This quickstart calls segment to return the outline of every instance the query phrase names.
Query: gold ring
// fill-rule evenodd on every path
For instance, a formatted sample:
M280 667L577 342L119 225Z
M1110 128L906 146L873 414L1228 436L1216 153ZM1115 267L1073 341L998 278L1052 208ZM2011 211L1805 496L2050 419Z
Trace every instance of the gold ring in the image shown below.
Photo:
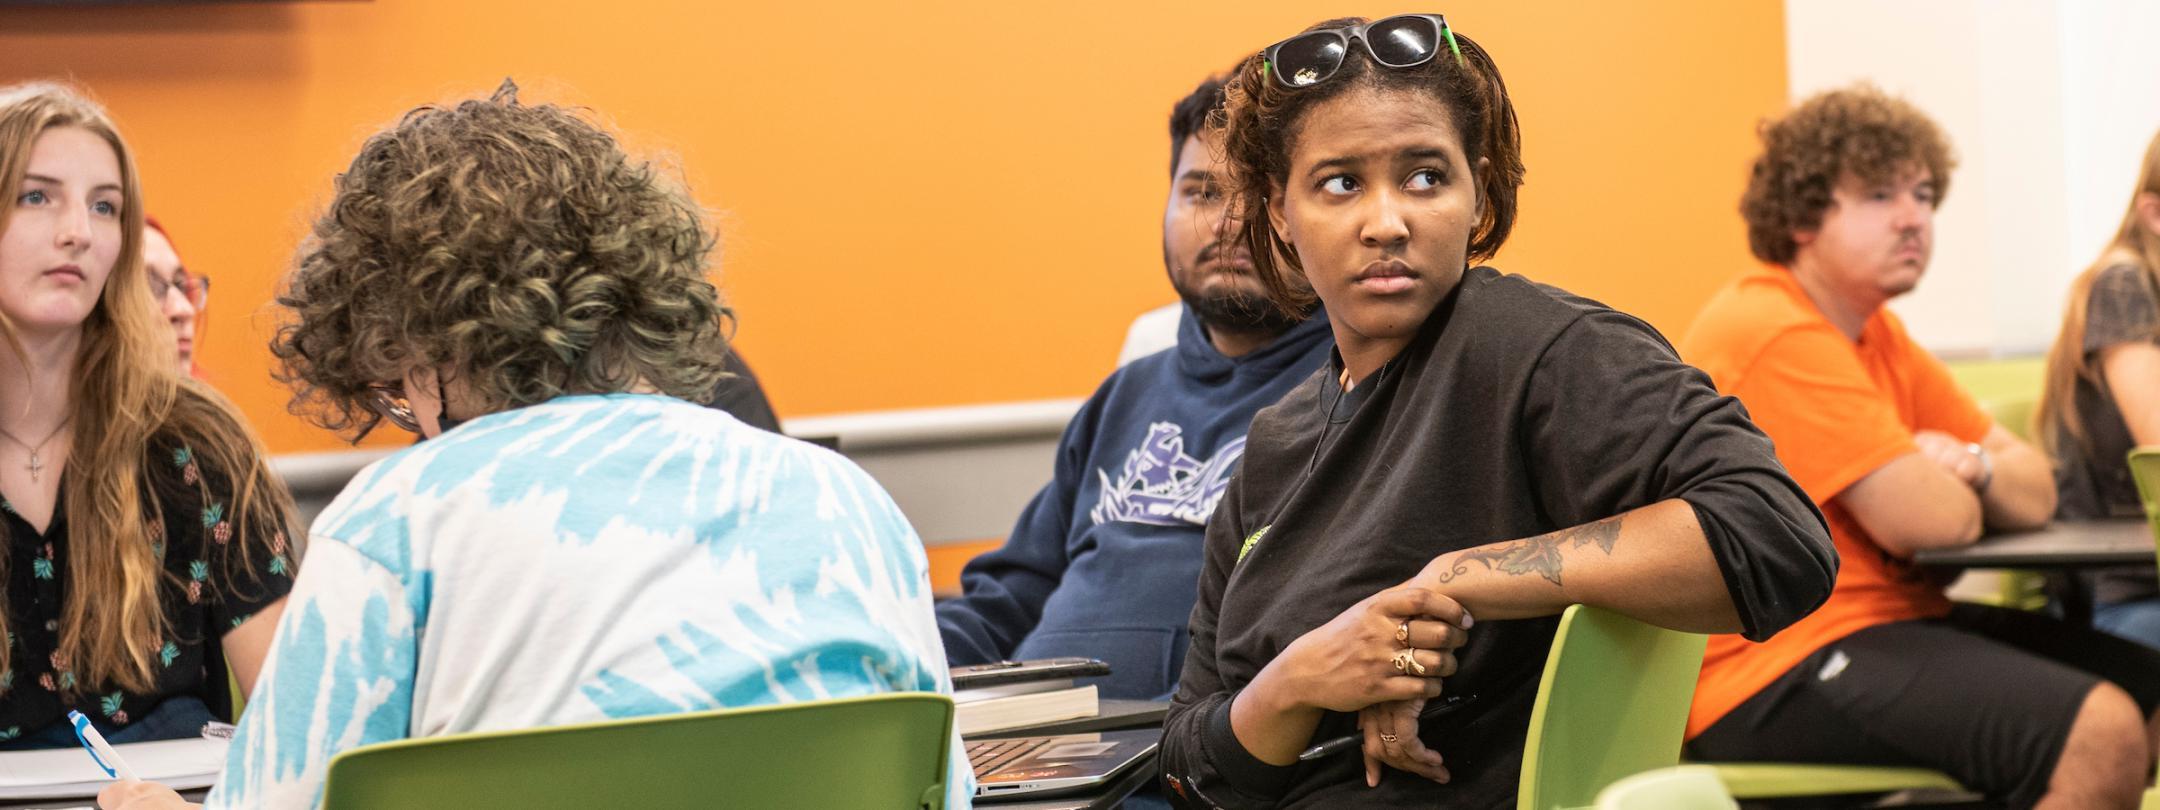
M1408 623L1407 619L1399 624L1396 635L1396 639L1400 642L1407 644L1409 632Z
M1385 743L1393 744L1399 739L1395 734L1383 733L1378 736Z
M1424 676L1428 674L1428 669L1416 660L1413 655L1406 654L1404 657L1409 661L1409 665L1414 674L1418 676ZM1405 653L1412 652L1407 647Z
M1392 664L1397 672L1406 674L1410 672L1413 667L1417 668L1419 674L1423 674L1424 668L1415 661L1412 649L1406 647L1397 651L1392 658Z

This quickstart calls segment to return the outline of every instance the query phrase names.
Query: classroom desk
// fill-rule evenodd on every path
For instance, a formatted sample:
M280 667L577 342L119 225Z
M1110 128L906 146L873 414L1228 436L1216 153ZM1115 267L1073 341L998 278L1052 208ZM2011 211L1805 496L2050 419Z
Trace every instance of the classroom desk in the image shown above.
M969 735L968 740L1061 735L1146 727L1160 727L1170 705L1168 701L1133 700L1106 698L1098 701L1098 711L1095 716L1053 722L1006 730Z
M1912 557L1916 565L1950 569L1985 568L2011 568L2041 570L2048 574L2051 589L2058 596L2064 620L2083 626L2090 626L2093 606L2091 596L2078 571L2082 569L2127 565L2153 566L2156 560L2154 534L2144 518L2055 522L2040 530L1988 536L1966 547L1920 551Z
M1959 548L1927 550L1914 553L1913 562L1924 566L1955 569L1976 568L2069 569L2125 565L2154 565L2156 544L2151 530L2144 519L2112 519L2108 520L2058 522L2036 531L1999 534L1982 538L1979 542Z
M0 800L0 810L73 810L77 808L94 808L96 802L91 797L78 799L53 799L14 801ZM198 803L202 802L209 790L205 788L178 792L187 801Z

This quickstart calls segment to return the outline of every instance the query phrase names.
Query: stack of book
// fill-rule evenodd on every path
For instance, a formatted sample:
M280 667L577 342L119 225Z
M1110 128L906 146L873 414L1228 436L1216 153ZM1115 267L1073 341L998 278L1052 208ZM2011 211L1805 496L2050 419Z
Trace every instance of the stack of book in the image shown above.
M962 737L1098 715L1100 707L1096 685L1075 686L1076 677L1106 674L1108 669L1098 661L1078 659L1086 664L1052 664L1047 661L955 668L952 673L955 687L956 724Z

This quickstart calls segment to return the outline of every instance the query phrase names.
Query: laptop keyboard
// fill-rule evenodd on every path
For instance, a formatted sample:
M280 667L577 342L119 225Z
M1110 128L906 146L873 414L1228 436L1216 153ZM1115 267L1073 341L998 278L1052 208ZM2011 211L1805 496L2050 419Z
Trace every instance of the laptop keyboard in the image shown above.
M1043 738L1018 738L975 741L967 743L966 752L976 776L980 778L1048 744L1051 740Z

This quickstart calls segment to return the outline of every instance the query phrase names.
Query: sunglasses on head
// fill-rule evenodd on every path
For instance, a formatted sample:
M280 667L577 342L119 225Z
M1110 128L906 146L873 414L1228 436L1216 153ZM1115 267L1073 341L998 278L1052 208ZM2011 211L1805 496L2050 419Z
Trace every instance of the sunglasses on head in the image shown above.
M1335 75L1343 65L1352 42L1361 43L1376 63L1393 68L1407 68L1424 64L1435 58L1443 40L1460 66L1463 62L1461 51L1443 16L1428 14L1408 14L1388 17L1352 27L1308 32L1280 41L1263 51L1265 71L1284 87L1295 89L1320 83Z

